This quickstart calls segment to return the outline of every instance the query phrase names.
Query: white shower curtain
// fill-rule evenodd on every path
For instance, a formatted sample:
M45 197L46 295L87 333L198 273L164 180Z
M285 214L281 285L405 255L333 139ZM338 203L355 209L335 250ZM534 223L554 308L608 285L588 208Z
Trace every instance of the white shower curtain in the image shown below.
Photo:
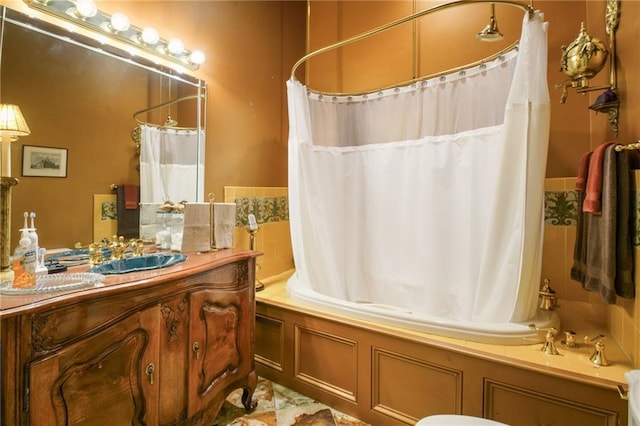
M422 83L358 97L331 97L314 94L294 79L287 82L289 101L289 194L291 230L297 280L306 283L319 293L351 301L391 305L453 320L493 322L525 321L535 314L541 264L544 181L549 129L549 98L546 80L547 47L546 24L538 11L531 20L525 15L519 49L490 64Z
M140 180L140 203L162 203L169 200L175 203L182 201L195 202L203 202L204 198L204 131L168 129L145 125L141 125Z

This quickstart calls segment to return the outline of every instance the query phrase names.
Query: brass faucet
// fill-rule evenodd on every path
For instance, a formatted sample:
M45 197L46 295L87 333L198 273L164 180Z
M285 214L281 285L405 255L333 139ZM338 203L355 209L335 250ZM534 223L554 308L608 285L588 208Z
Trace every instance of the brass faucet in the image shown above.
M593 354L589 358L592 363L596 366L607 366L611 365L607 359L605 355L605 346L604 342L605 336L601 334L591 339L586 335L584 339L585 343L594 343L594 350Z
M547 277L543 282L545 283L539 292L539 308L543 310L554 310L556 303L556 295L554 290L550 286L550 281Z
M554 327L546 328L539 328L534 324L529 324L529 328L533 329L537 331L546 331L545 338L545 342L541 348L541 351L548 355L560 355L555 346L555 342L556 335L558 330Z
M129 243L125 244L124 241L124 237L120 236L114 235L109 247L111 251L111 260L117 260L125 258L124 253L126 249L129 245Z
M93 243L89 245L89 261L91 265L98 265L103 263L102 250L102 245L99 243Z
M541 348L542 352L548 355L558 355L559 353L556 348L554 343L557 331L555 328L551 327L552 328L547 329L547 332L545 336L545 342Z

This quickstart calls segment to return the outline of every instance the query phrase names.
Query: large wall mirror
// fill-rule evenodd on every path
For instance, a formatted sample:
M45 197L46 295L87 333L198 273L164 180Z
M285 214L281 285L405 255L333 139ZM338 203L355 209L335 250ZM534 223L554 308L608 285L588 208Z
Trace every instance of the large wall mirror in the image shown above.
M140 123L134 119L135 112L146 111L137 115L138 120L161 127L170 119L176 121L175 127L204 130L206 111L206 85L203 81L105 46L67 30L27 16L9 8L2 7L2 46L0 61L0 101L19 105L31 130L31 134L12 143L12 175L20 180L12 191L11 238L12 251L18 240L24 212L34 212L41 246L48 249L74 246L78 242L85 246L94 240L94 225L100 214L95 208L96 195L113 195L112 185L139 184L139 154L132 134ZM34 176L23 168L23 158L37 147L63 150L67 159L66 171L55 177ZM203 180L201 175L194 180L193 185L202 185ZM199 143L204 144L204 136Z

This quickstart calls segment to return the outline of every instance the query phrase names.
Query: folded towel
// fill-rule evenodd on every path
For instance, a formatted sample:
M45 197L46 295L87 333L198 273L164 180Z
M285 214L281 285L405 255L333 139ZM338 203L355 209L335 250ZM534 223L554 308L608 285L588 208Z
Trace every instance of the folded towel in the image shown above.
M583 206L583 211L600 215L601 209L601 202L603 179L603 161L605 150L610 146L614 144L614 142L606 142L594 149L589 164L588 177L586 183L586 194Z
M138 185L128 184L124 184L124 198L125 206L124 204L125 209L130 210L135 210L138 208L139 200L139 196Z

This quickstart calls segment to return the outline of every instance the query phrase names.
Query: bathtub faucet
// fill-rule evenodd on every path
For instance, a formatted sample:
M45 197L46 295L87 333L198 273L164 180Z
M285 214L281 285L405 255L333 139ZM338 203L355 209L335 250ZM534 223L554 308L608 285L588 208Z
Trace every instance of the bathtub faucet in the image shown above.
M529 324L529 327L538 331L546 331L545 338L545 342L541 348L541 351L548 355L560 355L555 345L555 341L556 335L558 331L555 327L545 328L539 328L534 325L536 324Z

